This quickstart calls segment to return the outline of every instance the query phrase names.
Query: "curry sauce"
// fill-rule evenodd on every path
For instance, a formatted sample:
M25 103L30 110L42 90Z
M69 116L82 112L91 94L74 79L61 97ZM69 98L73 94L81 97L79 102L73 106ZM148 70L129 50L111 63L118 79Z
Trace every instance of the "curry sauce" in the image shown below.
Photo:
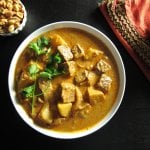
M20 57L16 67L15 82L16 80L16 89L18 100L28 114L33 120L35 124L42 126L51 130L64 131L77 131L90 128L105 117L113 105L118 94L119 80L118 71L114 60L106 46L102 42L92 35L79 29L69 28L62 28L47 32L30 42Z

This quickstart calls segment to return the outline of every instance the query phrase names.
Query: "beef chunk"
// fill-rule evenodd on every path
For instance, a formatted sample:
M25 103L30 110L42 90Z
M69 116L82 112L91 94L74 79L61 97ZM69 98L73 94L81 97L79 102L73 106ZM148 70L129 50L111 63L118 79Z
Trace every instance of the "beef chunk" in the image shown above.
M91 71L90 71L88 75L88 82L90 86L94 86L98 80L99 78L98 74L97 76L95 72Z
M39 85L40 90L43 92L44 100L48 101L52 99L54 92L53 87L50 81L46 81L42 79L39 79L38 83Z
M97 70L103 73L104 73L111 69L111 66L105 61L101 59L96 65Z
M75 74L75 79L76 83L80 84L80 83L85 81L86 80L88 75L88 71L86 70L79 70L81 71L77 72L76 76Z
M70 48L68 46L64 45L59 45L61 46L57 46L57 48L60 53L66 61L72 60L73 59L73 55Z
M85 55L84 52L83 48L78 44L74 46L73 47L71 50L74 56L74 58L79 58Z
M63 64L65 68L65 70L67 70L69 72L70 76L74 76L74 75L76 72L76 65L75 61L68 61Z
M62 93L61 91L61 96L63 100L63 104L64 103L74 102L75 100L75 86L71 83L63 82L62 84L61 82Z
M98 83L98 86L105 92L106 92L110 89L112 81L112 79L108 76L106 74L102 74L102 75Z

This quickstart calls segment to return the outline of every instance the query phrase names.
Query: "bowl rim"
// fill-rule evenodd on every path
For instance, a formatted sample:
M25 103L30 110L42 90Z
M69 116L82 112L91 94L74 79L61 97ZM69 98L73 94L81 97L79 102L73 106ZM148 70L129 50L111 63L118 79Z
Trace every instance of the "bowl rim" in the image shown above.
M60 139L71 139L83 137L93 133L98 130L100 129L109 122L116 113L120 106L121 102L122 102L125 90L126 82L126 78L124 65L121 57L118 50L111 40L103 33L94 27L84 23L73 21L61 21L52 23L49 24L41 27L37 29L24 39L20 45L18 47L11 60L11 61L8 74L8 84L9 94L14 107L19 115L25 123L38 132L39 132L44 135L55 138ZM45 32L60 28L64 28L62 27L67 27L80 29L89 33L93 35L104 43L113 57L117 67L119 76L120 83L119 84L119 89L117 97L112 107L105 117L99 122L95 125L91 127L87 130L83 130L72 132L63 132L50 130L39 126L35 124L22 107L17 101L16 95L14 87L15 83L14 82L14 78L16 65L20 55L24 50L25 48L29 43L31 41L36 37L40 35Z

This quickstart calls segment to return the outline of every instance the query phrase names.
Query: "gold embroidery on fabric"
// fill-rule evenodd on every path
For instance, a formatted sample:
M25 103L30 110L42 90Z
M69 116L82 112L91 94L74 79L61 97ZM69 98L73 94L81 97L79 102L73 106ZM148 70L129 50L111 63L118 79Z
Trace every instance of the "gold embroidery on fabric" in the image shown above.
M131 24L126 15L125 2L124 0L118 0L116 4L114 4L114 0L107 0L106 4L108 15L109 15L111 20L115 26L119 31L121 35L128 43L133 49L147 65L150 67L150 41L143 38L142 38Z

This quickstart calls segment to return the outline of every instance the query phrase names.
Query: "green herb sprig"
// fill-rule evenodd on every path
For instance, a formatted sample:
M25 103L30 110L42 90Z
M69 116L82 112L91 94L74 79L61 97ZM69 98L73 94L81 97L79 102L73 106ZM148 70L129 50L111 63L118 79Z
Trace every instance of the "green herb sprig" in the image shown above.
M63 59L59 52L52 54L49 53L51 49L50 40L45 37L39 37L35 42L31 42L28 47L32 50L34 51L37 56L36 61L30 65L27 69L29 75L34 81L32 85L26 86L26 87L22 89L22 93L24 97L28 100L30 100L31 104L31 110L33 115L34 111L34 107L36 100L37 97L42 95L44 93L36 93L37 85L36 86L38 78L42 78L44 79L51 80L55 77L65 73L61 66L64 60ZM41 70L38 65L38 56L43 55L41 54L45 55L50 54L49 59L45 69L41 71Z
M61 54L57 52L56 54L51 55L50 60L47 66L44 71L40 72L39 77L44 78L50 79L54 78L54 77L65 73L65 72L60 66L60 65L63 61L63 59L61 55L59 55Z
M50 44L50 40L43 36L39 38L34 42L31 42L28 47L35 52L37 56L44 54L51 50Z

